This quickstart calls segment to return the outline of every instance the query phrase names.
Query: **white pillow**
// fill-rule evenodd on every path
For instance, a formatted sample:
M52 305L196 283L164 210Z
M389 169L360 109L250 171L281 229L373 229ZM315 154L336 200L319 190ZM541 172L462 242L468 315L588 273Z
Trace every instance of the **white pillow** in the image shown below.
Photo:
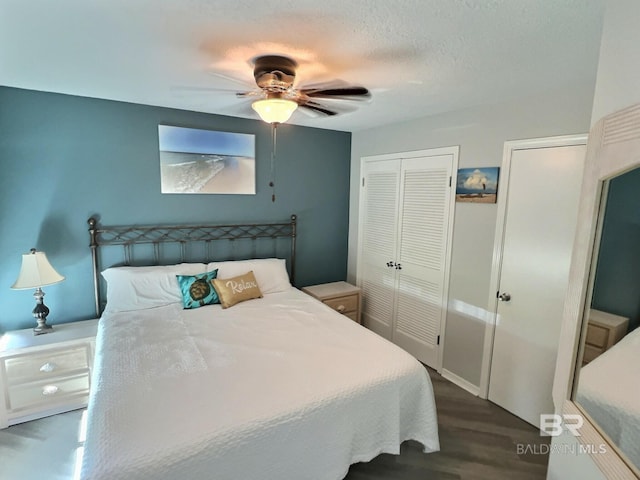
M217 278L228 278L242 275L252 270L254 274L260 290L262 294L266 294L286 291L292 288L286 266L286 260L275 258L267 258L265 259L257 259L217 262L212 262L207 265L207 271L212 271L218 268Z
M105 312L115 312L136 310L163 306L175 303L182 303L182 295L175 275L192 275L204 273L206 269L205 263L184 263L179 265L136 267L111 267L101 273L107 282L107 301Z

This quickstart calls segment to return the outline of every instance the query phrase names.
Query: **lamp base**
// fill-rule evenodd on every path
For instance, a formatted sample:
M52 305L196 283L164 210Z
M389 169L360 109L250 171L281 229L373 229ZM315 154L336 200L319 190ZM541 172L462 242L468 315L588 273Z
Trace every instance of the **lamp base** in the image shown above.
M53 331L53 327L52 326L47 324L42 324L44 325L39 325L33 328L34 335L39 335L49 333Z
M34 298L36 299L36 305L32 312L34 318L36 318L38 325L33 329L34 335L38 335L47 333L52 332L53 329L51 325L46 325L46 319L49 313L49 309L43 302L44 293L41 288L37 288L34 294Z

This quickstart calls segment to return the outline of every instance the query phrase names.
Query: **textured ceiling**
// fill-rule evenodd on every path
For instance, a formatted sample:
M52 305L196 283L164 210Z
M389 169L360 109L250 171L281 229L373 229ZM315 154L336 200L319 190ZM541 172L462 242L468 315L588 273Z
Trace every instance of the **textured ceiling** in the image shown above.
M354 131L423 116L539 93L569 85L595 81L604 0L171 0L0 0L0 85L253 118L257 118L247 100L237 99L233 92L255 88L250 60L263 53L287 54L299 62L297 85L337 79L368 87L373 94L369 103L345 104L358 110L332 117L312 117L296 111L289 123L339 130Z

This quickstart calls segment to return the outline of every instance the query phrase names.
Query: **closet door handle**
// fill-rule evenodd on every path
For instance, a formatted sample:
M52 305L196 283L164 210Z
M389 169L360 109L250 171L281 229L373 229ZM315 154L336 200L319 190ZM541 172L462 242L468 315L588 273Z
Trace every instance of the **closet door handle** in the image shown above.
M386 263L386 266L389 267L393 267L395 265L393 261L390 261Z
M399 263L395 265L396 270L401 270L402 268L400 263Z
M504 302L509 302L511 299L511 295L508 293L505 292L499 295L498 296L499 299Z

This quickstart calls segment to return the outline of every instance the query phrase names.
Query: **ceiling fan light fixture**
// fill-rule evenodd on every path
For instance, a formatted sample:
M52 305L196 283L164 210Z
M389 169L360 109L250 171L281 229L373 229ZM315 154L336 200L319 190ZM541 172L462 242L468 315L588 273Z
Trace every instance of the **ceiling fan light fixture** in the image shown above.
M262 120L268 123L282 123L286 122L299 105L295 101L279 98L268 98L253 102L252 107L259 115Z

